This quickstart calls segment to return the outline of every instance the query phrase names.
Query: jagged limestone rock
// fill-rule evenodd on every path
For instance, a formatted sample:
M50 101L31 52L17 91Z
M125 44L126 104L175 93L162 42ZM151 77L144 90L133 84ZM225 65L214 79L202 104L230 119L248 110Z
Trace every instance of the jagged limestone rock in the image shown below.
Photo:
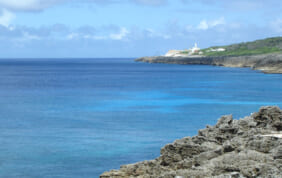
M258 112L239 120L233 120L231 115L221 117L215 126L207 126L207 128L198 131L198 135L193 137L187 137L177 140L173 143L164 146L161 150L161 155L154 160L141 162L133 164L121 166L122 169L106 172L99 177L104 178L129 178L133 177L142 178L173 178L178 177L187 178L193 177L197 178L208 177L224 178L261 177L282 177L282 140L281 136L282 112L278 107L262 107Z

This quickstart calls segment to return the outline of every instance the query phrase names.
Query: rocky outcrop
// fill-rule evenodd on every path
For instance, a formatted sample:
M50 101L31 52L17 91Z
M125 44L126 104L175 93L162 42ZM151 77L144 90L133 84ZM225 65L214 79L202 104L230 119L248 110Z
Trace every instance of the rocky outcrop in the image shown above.
M239 120L234 120L231 115L221 117L215 126L208 126L204 129L198 131L198 135L193 137L188 137L177 140L173 143L164 146L161 150L161 155L154 160L141 162L139 163L121 166L120 170L113 170L105 173L100 176L102 178L118 178L127 177L131 178L135 177L144 178L172 178L205 177L230 178L251 177L282 177L282 124L282 111L277 107L262 107L258 112Z
M185 57L166 57L162 56L150 57L145 57L136 59L135 61L143 62L156 63L160 63L183 64L189 64L212 65L230 67L249 67L255 70L259 70L265 73L282 73L282 54L280 53L274 53L272 54L257 55L245 56L236 56L214 57L197 56Z

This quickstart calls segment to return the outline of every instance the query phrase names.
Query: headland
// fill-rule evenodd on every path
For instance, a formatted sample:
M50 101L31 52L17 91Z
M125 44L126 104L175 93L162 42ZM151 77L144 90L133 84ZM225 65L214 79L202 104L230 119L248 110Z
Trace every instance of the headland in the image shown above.
M159 63L179 64L192 65L211 65L229 67L249 67L255 70L259 70L265 73L282 73L282 37L276 37L274 38L269 38L246 43L242 43L225 46L219 46L202 49L198 48L196 43L194 47L188 50L170 50L167 54L163 56L143 57L134 60L138 62Z

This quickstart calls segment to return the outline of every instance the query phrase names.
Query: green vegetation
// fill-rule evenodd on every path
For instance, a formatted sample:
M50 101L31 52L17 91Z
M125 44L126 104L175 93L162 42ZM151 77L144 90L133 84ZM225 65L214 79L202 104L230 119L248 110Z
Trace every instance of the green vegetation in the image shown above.
M225 46L217 46L201 50L205 56L237 56L250 55L267 54L271 53L282 52L282 37L275 37L273 38L269 38L261 40L250 42L236 44ZM218 48L223 48L226 50L221 52L217 51L209 51L212 49L216 49Z
M182 54L188 54L190 52L186 50L179 52Z

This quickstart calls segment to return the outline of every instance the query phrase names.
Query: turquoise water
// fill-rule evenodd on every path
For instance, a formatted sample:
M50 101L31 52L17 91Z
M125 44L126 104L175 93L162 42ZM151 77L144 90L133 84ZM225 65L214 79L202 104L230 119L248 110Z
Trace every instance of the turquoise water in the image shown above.
M197 130L216 123L217 119L222 115L233 113L234 117L239 118L258 110L261 105L277 105L282 107L282 75L274 74L265 74L245 68L228 68L211 66L154 64L136 63L131 59L0 59L0 177L97 177L104 171L117 168L121 165L154 158L158 156L161 147L178 138L197 134Z

